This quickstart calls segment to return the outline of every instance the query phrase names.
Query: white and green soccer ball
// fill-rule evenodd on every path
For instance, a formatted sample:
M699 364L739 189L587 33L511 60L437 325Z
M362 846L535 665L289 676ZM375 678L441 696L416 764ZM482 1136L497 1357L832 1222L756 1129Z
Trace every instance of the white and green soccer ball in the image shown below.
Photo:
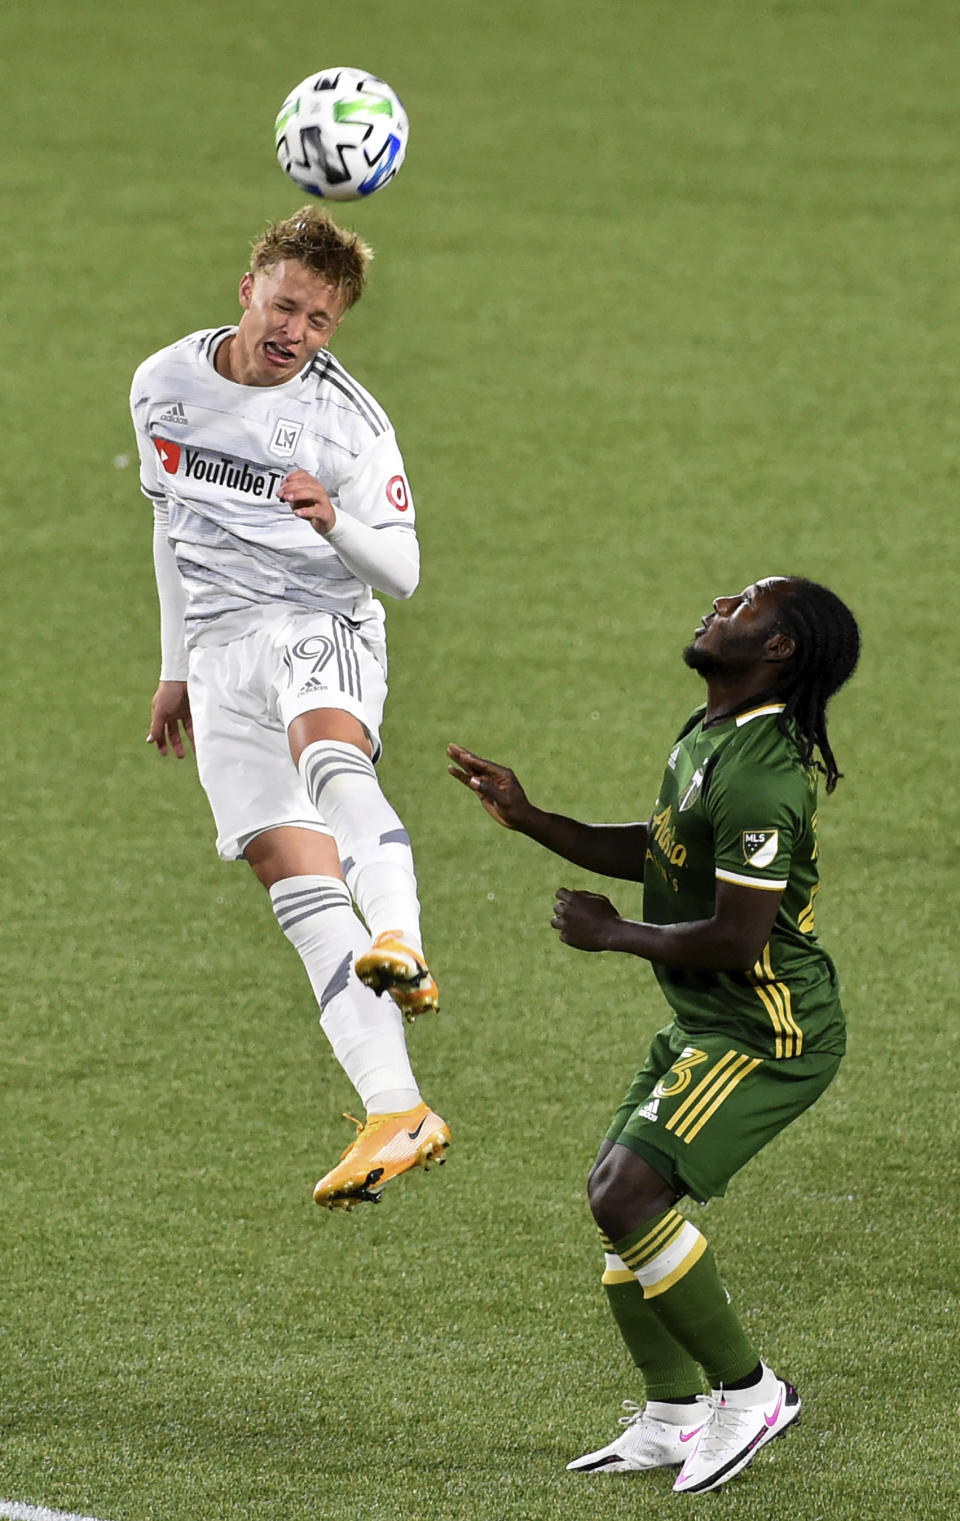
M315 196L335 200L351 200L366 197L390 183L403 164L409 133L407 116L397 95L385 81L356 68L327 68L306 78L286 97L275 122L276 153L282 168L298 187Z

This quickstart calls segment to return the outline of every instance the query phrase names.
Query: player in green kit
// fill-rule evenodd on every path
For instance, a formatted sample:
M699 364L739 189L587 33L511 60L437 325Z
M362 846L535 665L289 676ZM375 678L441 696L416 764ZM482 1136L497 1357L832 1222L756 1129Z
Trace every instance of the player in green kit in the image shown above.
M698 1494L724 1484L799 1416L800 1396L763 1362L728 1299L705 1236L675 1207L684 1194L703 1202L722 1193L740 1167L820 1096L836 1072L844 1050L844 1022L834 965L815 937L813 904L818 885L816 821L818 771L831 792L840 777L827 735L826 704L857 666L858 626L846 606L828 589L800 577L760 579L737 596L717 598L683 655L706 681L707 701L688 720L670 753L655 808L646 824L589 825L532 806L512 771L452 744L452 775L475 792L491 816L582 868L644 884L644 922L623 919L604 895L559 889L552 922L565 943L588 951L615 950L648 959L673 1013L613 1119L589 1180L589 1199L605 1248L604 1282L611 1311L646 1385L646 1404L625 1401L624 1430L612 1443L567 1465L577 1472L621 1472L680 1465L675 1491Z

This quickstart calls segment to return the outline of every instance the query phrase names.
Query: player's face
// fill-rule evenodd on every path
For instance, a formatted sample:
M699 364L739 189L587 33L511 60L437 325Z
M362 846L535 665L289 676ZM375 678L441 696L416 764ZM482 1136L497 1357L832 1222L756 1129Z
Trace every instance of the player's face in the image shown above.
M240 302L244 309L230 353L231 376L241 384L264 386L280 385L296 376L333 337L346 310L346 296L296 260L288 260L255 274L245 273L240 283Z
M713 610L705 616L695 631L693 640L684 652L685 663L704 674L745 667L761 658L764 646L772 630L787 582L785 578L771 577L754 582L739 594L719 597L713 601Z

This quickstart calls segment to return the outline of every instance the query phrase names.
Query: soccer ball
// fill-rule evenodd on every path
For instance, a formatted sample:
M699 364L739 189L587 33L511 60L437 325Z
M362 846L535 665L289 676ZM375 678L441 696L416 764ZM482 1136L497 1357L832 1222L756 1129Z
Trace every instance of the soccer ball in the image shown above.
M356 68L328 68L304 79L283 103L275 123L276 152L281 167L300 188L315 196L336 200L352 200L368 196L393 180L403 163L409 132L407 117L399 98L385 81Z

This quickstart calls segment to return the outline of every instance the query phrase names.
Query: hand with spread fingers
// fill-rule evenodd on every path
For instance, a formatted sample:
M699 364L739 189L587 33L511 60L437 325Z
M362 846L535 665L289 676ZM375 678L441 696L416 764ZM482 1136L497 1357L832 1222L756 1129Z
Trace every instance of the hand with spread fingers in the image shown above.
M522 787L511 769L480 757L452 742L447 748L447 754L456 764L448 768L450 774L475 793L488 813L505 828L524 831L533 810Z

